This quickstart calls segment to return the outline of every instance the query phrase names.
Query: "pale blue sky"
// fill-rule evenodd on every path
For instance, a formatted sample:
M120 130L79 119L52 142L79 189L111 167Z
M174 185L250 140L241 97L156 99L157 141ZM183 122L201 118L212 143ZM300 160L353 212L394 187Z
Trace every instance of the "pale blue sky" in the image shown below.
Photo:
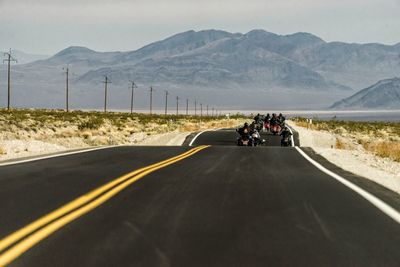
M53 54L71 45L85 46L98 51L135 50L149 43L186 30L220 29L232 32L247 32L253 29L263 29L280 34L288 34L300 31L313 33L327 41L338 41L363 43L374 42L393 44L400 42L400 0L232 0L151 0L62 0L0 0L0 49L12 48L38 54Z

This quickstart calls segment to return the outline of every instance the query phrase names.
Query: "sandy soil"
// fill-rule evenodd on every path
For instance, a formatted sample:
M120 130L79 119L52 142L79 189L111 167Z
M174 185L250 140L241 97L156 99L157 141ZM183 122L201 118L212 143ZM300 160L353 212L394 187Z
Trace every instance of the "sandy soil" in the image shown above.
M359 175L376 182L400 194L400 163L390 160L390 159L378 157L367 151L353 139L334 134L328 132L311 130L297 126L292 122L288 122L299 134L301 147L311 147L319 154L334 164L355 174ZM347 145L347 149L336 149L336 144L337 138Z
M111 145L133 145L178 146L183 143L187 135L193 132L222 127L235 127L244 122L244 118L218 118L214 119L206 118L203 122L193 118L177 118L166 120L161 117L148 118L144 117L127 117L120 114L107 114L87 113L65 114L61 112L38 110L18 110L13 113L0 112L0 161L23 157L27 157L64 151Z
M191 132L181 132L175 131L175 132L160 134L149 136L146 138L137 143L136 145L147 146L178 146L182 145L186 138L190 133Z
M91 147L76 137L77 140L64 140L64 145L45 142L37 140L6 140L0 141L0 146L2 150L2 155L0 155L0 161L23 157L27 157L58 152L66 151L77 148L87 148ZM146 133L138 133L132 136L132 145L151 146L180 146L185 140L190 133L188 132L183 132L183 133L175 131L170 133L158 134L148 136Z

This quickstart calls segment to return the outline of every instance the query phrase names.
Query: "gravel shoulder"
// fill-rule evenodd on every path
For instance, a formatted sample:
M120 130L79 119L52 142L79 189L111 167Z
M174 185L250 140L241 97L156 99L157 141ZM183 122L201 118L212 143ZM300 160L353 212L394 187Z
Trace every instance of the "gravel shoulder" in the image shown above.
M90 146L78 140L67 144L57 144L36 140L0 140L0 145L5 153L0 156L0 161L6 161L12 159L24 158L28 157L44 155L53 153L70 151L71 150L92 148L94 146ZM145 133L136 134L134 143L126 145L149 146L181 146L190 132L180 132L176 131L174 132L151 135L149 136Z
M312 130L302 127L297 126L294 122L289 122L290 126L294 128L299 133L300 143L301 147L311 147L317 153L332 163L341 168L360 176L362 176L400 194L400 163L394 161L387 158L378 157L367 151L360 145L351 138L347 138L339 135L323 131ZM342 139L345 142L352 144L350 149L336 149L336 143L338 138Z

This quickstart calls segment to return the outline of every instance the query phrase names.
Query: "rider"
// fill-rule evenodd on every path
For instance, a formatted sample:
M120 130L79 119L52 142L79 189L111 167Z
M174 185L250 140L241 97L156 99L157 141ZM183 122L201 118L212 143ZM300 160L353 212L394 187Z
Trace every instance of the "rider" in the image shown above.
M292 135L291 131L285 126L281 132L280 135L282 137L281 140L281 146L287 146L290 139Z
M250 134L252 134L256 131L259 131L258 126L260 125L256 122L254 121L250 124L249 129L250 127Z
M279 123L278 119L275 113L274 114L273 112L272 117L270 120L270 125L273 126Z
M239 128L238 131L238 132L242 137L249 134L250 130L250 128L247 122L246 122L243 127Z
M268 112L266 116L264 119L264 123L270 122L269 121L271 118L270 114Z
M281 112L278 116L278 120L281 125L284 125L285 121L285 118L282 114Z

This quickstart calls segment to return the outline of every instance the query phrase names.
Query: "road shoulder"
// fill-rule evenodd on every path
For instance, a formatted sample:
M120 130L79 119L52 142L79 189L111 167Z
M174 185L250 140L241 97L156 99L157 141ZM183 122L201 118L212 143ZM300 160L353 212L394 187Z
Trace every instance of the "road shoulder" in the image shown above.
M316 161L320 164L325 168L341 176L351 182L382 200L397 210L400 210L400 195L394 191L391 190L371 180L359 175L355 174L343 169L332 163L309 147L302 147L301 149L311 158Z

